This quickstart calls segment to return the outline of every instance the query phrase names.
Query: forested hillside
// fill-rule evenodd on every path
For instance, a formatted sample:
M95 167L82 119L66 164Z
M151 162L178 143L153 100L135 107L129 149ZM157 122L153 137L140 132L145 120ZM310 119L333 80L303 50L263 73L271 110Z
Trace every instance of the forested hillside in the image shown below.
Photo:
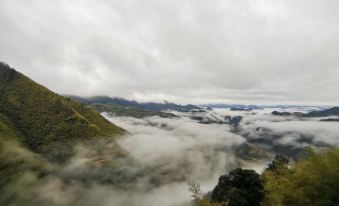
M40 153L53 153L55 149L66 148L70 145L79 140L84 141L99 137L111 137L124 133L123 129L114 125L108 121L99 114L91 109L86 107L82 104L61 96L36 83L27 77L11 68L7 65L1 62L0 67L0 114L4 116L17 132L21 134L20 138L24 144L34 151ZM62 156L62 152L57 150L59 156Z
M254 205L273 206L303 206L307 205L320 206L334 206L339 204L339 149L334 149L316 154L312 149L307 149L303 158L294 163L289 163L288 159L280 155L276 155L272 162L270 163L260 176L253 170L244 170L240 168L233 170L229 174L221 176L217 185L213 190L211 194L208 193L204 195L200 190L199 185L190 185L190 191L193 192L194 204L198 206L219 206L223 205L232 206L250 206Z

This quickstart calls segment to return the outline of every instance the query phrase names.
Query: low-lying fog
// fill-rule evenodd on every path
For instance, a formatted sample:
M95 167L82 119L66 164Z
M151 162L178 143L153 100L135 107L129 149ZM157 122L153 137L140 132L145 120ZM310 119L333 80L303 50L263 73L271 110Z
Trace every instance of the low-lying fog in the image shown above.
M260 173L275 153L281 153L293 159L298 158L305 147L314 146L317 150L339 145L339 131L338 122L320 122L318 118L304 118L275 116L271 115L272 109L245 111L231 111L227 109L215 109L206 113L174 113L181 117L172 119L166 118L152 117L141 119L126 117L116 117L104 114L110 121L128 130L131 133L118 140L119 145L127 151L142 169L147 168L147 172L138 182L138 187L143 188L141 191L133 192L125 196L111 196L111 200L123 205L178 205L189 203L190 195L187 189L187 182L192 179L199 181L206 192L212 189L216 184L219 176L236 167L252 168ZM239 124L230 124L228 116L235 117L241 115L242 119Z
M338 122L322 122L317 118L305 118L289 116L274 116L270 113L275 109L270 109L247 111L231 111L227 109L216 109L205 112L180 113L174 112L179 118L169 118L151 117L140 119L129 117L119 117L108 114L102 114L110 121L126 129L129 133L116 140L121 149L117 149L114 143L100 142L95 143L90 147L80 145L76 147L76 153L66 165L57 169L58 173L47 176L31 194L38 194L38 198L34 198L33 205L53 205L57 206L72 205L88 206L92 205L105 206L156 206L189 205L191 198L187 188L187 183L191 180L196 180L200 182L203 191L208 192L216 185L218 177L237 167L250 168L260 172L277 152L287 156L292 160L298 158L302 153L304 148L310 146L320 150L339 145L339 131Z
M137 200L138 205L174 205L190 201L190 195L187 189L187 184L190 179L198 180L206 191L210 190L216 183L219 176L229 170L240 165L233 151L235 147L243 144L246 140L239 135L232 133L230 125L222 124L200 124L194 121L184 118L179 118L171 119L167 118L151 117L143 119L138 119L126 117L111 117L105 116L114 123L128 130L131 134L121 137L118 141L119 145L125 149L128 153L144 167L150 167L149 175L146 175L147 181L142 181L151 189L145 193L137 193L126 199L123 205L137 205L133 201Z

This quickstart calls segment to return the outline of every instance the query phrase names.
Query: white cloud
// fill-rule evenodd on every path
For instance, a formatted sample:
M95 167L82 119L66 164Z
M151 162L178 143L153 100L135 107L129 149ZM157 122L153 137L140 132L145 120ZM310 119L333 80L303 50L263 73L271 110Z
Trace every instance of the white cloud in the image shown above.
M223 102L227 101L240 102L266 102L318 104L338 104L339 100L336 93L339 87L337 79L339 62L337 56L339 48L338 40L339 29L337 25L339 4L336 0L315 1L269 0L241 1L179 1L161 2L154 0L139 1L131 0L122 1L88 0L81 1L21 0L1 0L0 5L0 55L3 60L56 92L83 95L103 94L135 98L142 100L168 100L188 103Z
M150 117L141 119L103 115L114 123L128 130L129 133L115 140L129 155L117 155L117 148L115 143L104 141L94 142L88 146L78 145L75 149L75 155L64 165L53 165L55 171L42 178L35 178L35 173L30 174L19 179L19 184L23 181L31 182L38 181L25 191L18 189L22 197L28 198L25 204L62 206L67 205L97 205L102 206L117 205L132 206L136 205L145 206L156 206L160 205L169 206L175 205L182 206L189 205L191 198L186 184L189 179L195 179L201 183L203 191L210 191L217 183L218 177L237 167L240 167L262 171L275 151L273 146L285 146L285 152L293 156L296 148L300 149L305 146L323 143L333 146L339 146L338 137L339 131L337 122L319 122L317 118L308 119L306 118L282 117L270 115L271 110L261 110L248 112L232 111L223 109L213 110L213 115L220 117L227 115L243 115L237 134L231 132L233 128L226 124L201 124L188 118L189 113L182 114L181 118L170 118ZM270 141L251 143L254 138L265 138ZM241 150L249 154L250 161L244 160ZM242 143L248 143L249 147L241 148ZM5 195L9 195L13 191L6 191ZM204 114L205 117L213 117L208 115ZM256 128L262 128L259 132Z

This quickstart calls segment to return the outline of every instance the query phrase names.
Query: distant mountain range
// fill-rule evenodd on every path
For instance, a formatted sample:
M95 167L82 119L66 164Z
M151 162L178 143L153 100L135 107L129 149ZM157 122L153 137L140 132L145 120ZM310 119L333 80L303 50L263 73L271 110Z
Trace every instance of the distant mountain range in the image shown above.
M299 110L306 111L323 110L327 109L330 107L322 106L312 106L292 105L252 105L234 104L205 104L201 105L198 105L202 107L217 108L223 108L227 109L228 108L234 111L242 111L259 110L267 108L273 108L271 109L277 108L287 110Z
M302 112L282 112L274 111L270 114L277 116L293 116L304 117L306 114Z
M335 116L339 116L339 107L334 107L332 108L320 111L313 111L305 115L308 117L322 117Z
M324 117L335 116L339 116L339 107L334 107L332 108L319 111L312 111L308 113L298 112L282 112L274 111L270 114L277 116L290 116L307 117ZM321 120L324 121L334 121L337 119L329 119L327 120Z
M131 107L146 110L155 112L159 112L169 110L184 112L193 111L200 111L204 110L200 107L195 105L190 104L186 105L181 105L173 103L168 102L160 103L149 102L147 103L140 103L136 101L132 100L129 100L122 98L103 96L86 97L82 97L71 95L65 95L65 96L85 104L112 104L121 106L126 107Z
M101 113L104 112L116 116L124 116L137 118L141 118L154 116L158 116L164 118L170 118L177 117L176 115L171 113L165 112L151 111L134 107L126 106L122 106L110 103L106 104L93 103L91 104L85 104L89 107Z
M234 111L240 111L253 110L262 109L265 107L254 105L250 105L234 104L203 104L198 106L209 108L218 108L223 109L223 108L227 109L228 108Z

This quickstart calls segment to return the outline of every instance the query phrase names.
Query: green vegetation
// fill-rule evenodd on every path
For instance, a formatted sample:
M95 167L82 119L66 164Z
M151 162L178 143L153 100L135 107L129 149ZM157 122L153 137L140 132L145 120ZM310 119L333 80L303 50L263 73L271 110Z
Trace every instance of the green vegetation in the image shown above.
M146 110L133 107L121 106L113 104L90 104L89 107L99 112L106 112L111 113L117 116L128 116L137 118L141 118L153 116L157 116L165 118L169 118L178 117L175 115L170 113L153 111Z
M193 199L193 205L198 206L221 206L221 204L216 202L212 202L208 196L209 195L205 194L201 191L200 184L200 183L195 180L193 180L188 183L188 189L190 193L191 191L191 196Z
M39 186L56 170L57 165L47 160L60 161L65 161L72 153L73 144L80 140L83 143L100 140L109 141L115 141L112 137L124 133L124 130L112 124L95 111L79 103L58 95L54 93L11 68L4 63L0 63L0 178L0 205L19 205L36 204ZM114 146L119 150L118 146Z
M281 155L277 155L260 176L251 170L244 170L240 168L231 171L228 175L224 175L219 178L219 182L210 195L201 193L199 183L195 182L189 184L189 190L192 194L194 205L199 206L212 206L225 205L230 206L234 205L238 206L245 205L282 206L302 206L306 205L319 206L339 206L339 149L333 149L320 153L316 153L312 150L308 148L303 157L293 165L289 165L288 159Z
M253 170L249 170L238 168L229 172L229 174L220 177L217 185L213 190L211 194L203 194L200 189L200 184L195 181L188 183L189 190L192 194L194 204L197 206L217 206L221 205L234 206L260 206L262 201L264 197L264 189L262 180L259 175Z
M2 177L0 180L0 205L10 205L14 200L24 206L26 198L32 197L31 190L37 183L37 178L43 178L51 169L51 165L37 155L25 148L20 142L21 136L11 124L5 116L0 114L0 176Z
M267 171L276 172L280 170L288 169L288 165L289 161L286 157L280 154L277 154L274 158L272 162L268 164L266 169L264 170Z
M31 149L36 152L51 155L57 159L64 158L69 151L72 144L79 140L84 141L99 137L112 137L119 134L123 134L124 130L112 124L104 118L98 113L87 107L79 103L56 94L44 87L36 83L27 77L16 71L5 64L1 62L0 67L0 113L10 122L17 133L20 133L20 139Z
M203 197L200 199L198 199L194 201L196 203L193 203L197 206L224 206L225 204L215 202L211 201L208 197Z
M19 73L5 64L0 63L0 178L0 205L10 205L13 201L21 205L26 205L26 200L36 195L36 189L46 176L54 171L57 164L47 161L46 158L61 161L66 159L72 152L72 145L78 141L90 142L99 138L110 141L114 141L112 137L122 134L124 130L112 124L90 108L82 104L56 94ZM339 205L339 149L334 149L317 154L309 150L305 156L293 165L289 165L289 161L283 156L277 155L261 176L252 170L236 169L220 177L218 184L210 194L205 194L201 192L199 183L193 182L189 184L189 189L192 193L195 205L200 206L218 206L222 205L235 206L259 205L270 206L300 206L304 205L323 206ZM90 106L100 112L110 112L123 116L143 117L157 115L163 117L172 117L169 113L153 112L127 107L123 107L110 104L94 104ZM241 152L247 155L261 152L258 150L248 151L250 147L244 147ZM96 164L106 164L104 156L93 160Z
M334 149L329 151L321 153L322 154L309 153L309 157L299 161L295 165L290 168L284 166L272 171L266 171L262 174L265 184L265 199L263 205L268 206L274 205L276 206L283 205L296 206L303 205L324 206L339 205L339 149Z
M20 141L21 138L22 140L22 135L18 132L6 117L0 113L0 147L1 149L1 144L3 141L12 140L16 141Z
M219 178L218 185L213 189L211 197L212 202L224 203L230 206L259 206L264 196L264 190L263 186L262 181L259 174L258 174L253 170L249 170L238 168L231 171L228 175L224 175Z

